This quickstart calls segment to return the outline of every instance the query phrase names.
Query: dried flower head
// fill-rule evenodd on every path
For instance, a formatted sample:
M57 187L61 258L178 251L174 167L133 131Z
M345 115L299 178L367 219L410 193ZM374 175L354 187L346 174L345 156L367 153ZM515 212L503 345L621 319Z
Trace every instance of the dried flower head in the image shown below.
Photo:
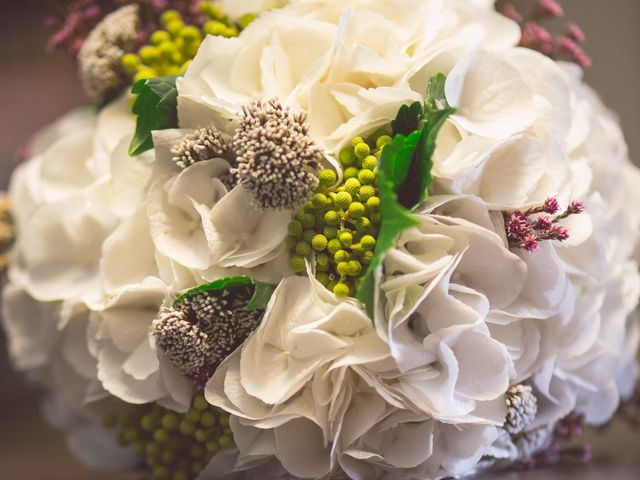
M505 430L512 435L516 435L524 431L534 420L538 410L537 405L537 400L530 386L520 385L510 386L506 393L507 413L504 426Z
M106 16L90 33L79 52L78 57L79 72L83 87L88 96L95 99L103 99L114 93L120 88L123 76L120 66L120 58L135 45L139 21L139 8L137 4L125 6Z
M187 135L176 145L172 149L173 160L180 168L185 169L195 163L216 158L221 158L232 161L233 157L231 146L231 138L213 126L207 126Z
M318 185L318 177L323 150L308 135L309 127L304 114L293 114L276 99L267 102L257 101L242 109L240 128L235 133L233 144L238 166L234 171L239 181L251 194L256 205L262 208L278 210L294 210L310 199Z
M204 384L223 360L244 342L253 330L258 326L263 313L262 309L247 311L245 307L253 293L253 286L241 286L228 289L199 293L185 299L177 307L163 309L158 317L152 324L152 333L156 340L156 344L161 348L174 367L181 373L193 379L199 384Z

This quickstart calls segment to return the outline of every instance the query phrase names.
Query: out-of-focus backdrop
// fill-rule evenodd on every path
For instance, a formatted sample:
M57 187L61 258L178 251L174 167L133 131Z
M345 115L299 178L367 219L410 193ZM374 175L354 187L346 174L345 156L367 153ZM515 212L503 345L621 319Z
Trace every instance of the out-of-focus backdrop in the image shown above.
M85 101L77 81L73 64L63 55L47 53L44 48L49 33L41 24L46 12L43 1L31 0L11 1L5 0L0 3L0 190L7 186L10 172L16 162L16 152L38 128ZM568 19L579 24L588 36L587 50L595 64L586 73L586 79L601 95L607 104L619 114L629 143L632 158L640 165L640 0L562 0ZM40 393L12 370L4 346L4 339L0 332L0 480L46 480L115 479L116 475L87 472L66 452L63 437L47 428L38 413ZM616 425L595 439L595 462L587 466L567 466L539 472L502 475L501 479L515 480L552 479L602 479L631 480L640 478L640 435L631 433L625 426ZM514 0L518 6L532 4L533 0Z

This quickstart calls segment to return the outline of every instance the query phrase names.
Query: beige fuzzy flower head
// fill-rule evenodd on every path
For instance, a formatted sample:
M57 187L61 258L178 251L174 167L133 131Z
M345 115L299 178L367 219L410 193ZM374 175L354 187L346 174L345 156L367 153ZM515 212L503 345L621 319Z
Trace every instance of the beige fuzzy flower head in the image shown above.
M4 269L8 264L10 259L9 255L16 238L16 234L11 207L10 200L4 193L0 193L0 270Z
M267 102L257 101L244 108L241 117L241 124L234 137L234 150L237 156L238 167L233 172L246 190L250 192L256 205L262 208L276 210L293 210L305 203L311 197L318 185L318 176L322 154L322 150L309 135L309 128L305 114L294 114L277 100L273 99Z
M122 77L119 65L121 57L132 48L137 34L139 22L139 7L136 3L122 7L104 18L89 35L78 55L79 72L83 87L87 95L95 99L102 99L117 91L121 83Z

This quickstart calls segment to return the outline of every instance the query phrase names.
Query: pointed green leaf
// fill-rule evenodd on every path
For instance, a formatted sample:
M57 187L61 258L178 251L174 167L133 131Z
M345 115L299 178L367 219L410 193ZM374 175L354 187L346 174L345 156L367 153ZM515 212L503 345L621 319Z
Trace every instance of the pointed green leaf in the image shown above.
M423 105L419 102L415 102L410 105L402 105L395 119L391 124L392 130L394 135L401 134L405 136L418 129L423 112Z
M275 289L273 285L260 282L254 282L255 286L254 294L250 301L247 304L245 308L247 311L262 310L266 309L266 307Z
M153 148L152 131L161 129L174 128L178 126L177 111L177 99L176 76L170 77L160 77L138 81L133 85L132 92L137 95L133 105L133 113L138 116L135 134L129 148L129 154L133 157Z
M425 111L431 111L448 107L446 100L445 93L446 75L442 73L438 73L432 77L429 81L427 89L427 94L425 100Z

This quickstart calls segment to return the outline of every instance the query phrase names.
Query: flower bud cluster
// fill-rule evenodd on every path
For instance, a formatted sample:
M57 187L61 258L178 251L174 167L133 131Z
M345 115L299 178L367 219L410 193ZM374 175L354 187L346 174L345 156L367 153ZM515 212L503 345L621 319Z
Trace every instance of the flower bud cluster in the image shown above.
M556 60L561 60L575 63L584 68L591 66L591 60L582 47L586 37L580 27L572 23L567 24L566 29L563 35L553 35L541 24L547 20L564 16L564 11L557 0L537 0L536 5L530 15L526 16L520 13L512 3L503 4L501 11L504 15L519 23L522 29L521 46L536 50Z
M392 140L388 135L379 135L373 143L356 136L351 145L340 152L339 159L344 175L339 183L335 172L330 169L323 170L319 177L319 186L314 196L296 215L290 224L286 241L291 255L290 266L295 273L304 273L306 260L315 257L316 277L321 283L340 297L353 296L373 256L380 224L380 201L376 179L377 164L384 146Z
M202 2L199 7L203 15L208 19L201 27L187 23L181 13L176 10L165 10L160 17L160 28L150 35L148 44L142 46L137 53L127 53L121 59L122 68L135 79L134 81L161 76L184 74L197 52L205 36L210 35L229 37L237 36L241 28L250 22L249 18L243 19L239 25L233 25L217 6L210 2Z
M584 210L584 204L579 201L573 201L562 214L557 214L560 208L555 198L548 198L543 204L537 207L533 207L523 212L518 210L511 213L503 212L506 233L510 248L521 248L533 253L538 250L540 241L547 240L566 241L569 237L569 232L567 228L559 224L560 221L572 215L581 214Z
M9 254L16 240L16 235L14 219L11 210L11 205L9 199L6 195L0 193L0 270L4 269L7 265L9 261Z
M103 419L103 425L110 429L116 429L118 442L121 446L132 448L146 470L154 480L192 480L198 476L213 457L220 451L234 446L234 440L229 425L229 414L208 404L204 396L198 394L193 401L189 410L183 414L177 413L155 404L142 406L124 414L108 414Z

